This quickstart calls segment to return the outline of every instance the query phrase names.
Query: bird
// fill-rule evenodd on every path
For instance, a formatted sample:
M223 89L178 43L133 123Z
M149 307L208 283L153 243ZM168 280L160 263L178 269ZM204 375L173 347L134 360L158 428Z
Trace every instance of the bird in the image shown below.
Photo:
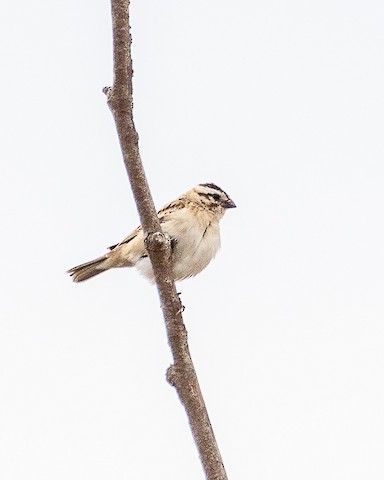
M172 259L174 278L176 282L195 276L207 267L216 254L220 247L220 234L219 223L227 209L236 208L235 204L225 191L213 183L202 183L188 191L159 210L158 215L163 232L169 236L171 244ZM100 257L72 268L66 272L71 275L74 282L82 282L112 268L125 267L136 267L151 283L155 281L151 263L145 247L143 230L141 225L118 244L109 247L110 251Z

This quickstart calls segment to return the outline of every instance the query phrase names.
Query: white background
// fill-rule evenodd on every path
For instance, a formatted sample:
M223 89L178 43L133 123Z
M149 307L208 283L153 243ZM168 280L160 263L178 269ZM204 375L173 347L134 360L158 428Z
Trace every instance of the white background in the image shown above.
M383 251L384 5L382 1L219 0L187 2L180 0L132 0L135 115L142 155L157 207L201 182L215 182L230 194L239 207L228 212L222 223L222 251L203 274L181 284L189 342L229 478L246 480L380 479L384 478L384 348ZM1 97L1 284L0 357L0 479L5 480L197 479L204 478L183 410L173 389L165 381L165 371L171 361L156 290L133 270L111 271L80 285L72 283L65 270L99 255L137 226L138 219L119 149L114 124L101 90L112 82L110 5L107 0L19 1L5 5L0 19Z

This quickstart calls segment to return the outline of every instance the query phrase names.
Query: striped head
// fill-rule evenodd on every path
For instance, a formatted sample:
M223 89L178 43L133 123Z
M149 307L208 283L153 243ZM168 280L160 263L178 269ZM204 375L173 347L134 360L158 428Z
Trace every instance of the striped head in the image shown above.
M236 206L232 199L228 195L226 192L216 185L212 183L198 184L192 191L195 195L196 200L201 203L204 208L218 213L224 213L225 210L231 208L235 208Z

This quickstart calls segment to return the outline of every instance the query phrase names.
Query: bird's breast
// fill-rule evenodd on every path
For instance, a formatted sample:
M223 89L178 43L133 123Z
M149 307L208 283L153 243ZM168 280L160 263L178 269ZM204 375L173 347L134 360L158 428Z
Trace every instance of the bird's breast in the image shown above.
M163 224L164 231L168 233L173 241L173 261L174 265L175 279L179 280L193 276L202 271L210 262L214 257L220 247L220 234L218 222L211 218L193 215L185 215L185 211L181 218L173 218Z

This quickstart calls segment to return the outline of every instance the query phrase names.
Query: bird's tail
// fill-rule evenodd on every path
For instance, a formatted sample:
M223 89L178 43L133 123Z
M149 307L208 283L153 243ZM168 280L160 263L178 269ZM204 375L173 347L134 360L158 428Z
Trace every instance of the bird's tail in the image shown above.
M108 254L78 266L74 267L67 271L72 277L74 282L81 282L99 274L107 270L112 267L112 266L108 260Z

